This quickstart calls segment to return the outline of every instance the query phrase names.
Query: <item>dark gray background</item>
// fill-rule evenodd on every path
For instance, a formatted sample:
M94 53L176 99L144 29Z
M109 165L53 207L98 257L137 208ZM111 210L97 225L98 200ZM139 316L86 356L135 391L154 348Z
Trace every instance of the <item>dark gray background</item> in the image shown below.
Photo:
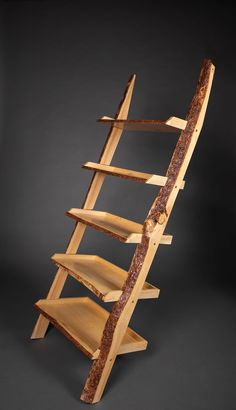
M211 57L216 66L215 80L204 127L186 178L186 188L179 196L168 226L168 232L174 235L173 246L160 247L148 280L162 289L160 300L140 301L130 325L150 342L146 351L117 358L102 401L95 408L108 409L211 410L235 410L235 325L236 321L233 240L233 211L235 163L235 74L236 70L233 14L227 4L208 8L198 2L192 6L157 3L155 7L146 2L140 7L134 4L103 3L96 7L75 2L16 2L1 2L2 15L1 92L1 177L1 285L0 394L1 408L19 410L73 409L86 408L79 398L90 364L89 360L55 330L51 329L43 341L30 341L30 335L37 316L33 306L35 300L45 297L55 272L49 257L55 252L64 252L74 224L64 213L69 207L81 207L92 173L79 167L86 161L97 161L107 133L106 128L94 121L101 115L113 116L130 74L136 72L137 80L130 112L130 118L168 118L171 114L184 118L193 94L203 57ZM164 174L177 138L176 134L125 133L114 158L114 164L150 172ZM142 222L156 193L156 188L108 177L96 207ZM98 254L127 269L135 245L125 245L88 228L80 249L81 253ZM70 278L62 295L69 296L88 294L77 282Z

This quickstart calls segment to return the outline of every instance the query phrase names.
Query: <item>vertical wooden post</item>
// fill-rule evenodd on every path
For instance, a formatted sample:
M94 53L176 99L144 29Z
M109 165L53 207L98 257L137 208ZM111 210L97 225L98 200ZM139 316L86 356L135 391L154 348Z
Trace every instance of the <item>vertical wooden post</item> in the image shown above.
M123 291L119 300L115 303L105 326L101 342L99 358L93 362L80 399L91 404L99 401L104 390L108 378L116 358L120 344L125 333L150 267L160 242L176 199L201 130L205 115L212 83L214 72L214 67L210 60L204 60L198 83L196 92L191 103L189 112L187 116L187 125L185 130L181 132L180 136L167 171L167 182L160 190L159 194L154 202L144 223L142 242L137 245L135 253L130 266L128 277L123 287Z
M122 134L123 130L112 126L110 130L100 157L100 163L105 164L110 164ZM98 172L95 172L93 177L82 208L93 209L94 206L104 181L105 175ZM136 76L134 73L129 80L122 100L119 105L115 118L118 119L126 119L128 115L131 100ZM66 271L61 268L59 268L56 273L55 277L46 299L54 299L59 298L68 275ZM66 253L69 254L76 254L86 228L86 226L81 223L77 223L67 248ZM43 338L48 328L49 322L42 314L40 314L31 336L32 339Z

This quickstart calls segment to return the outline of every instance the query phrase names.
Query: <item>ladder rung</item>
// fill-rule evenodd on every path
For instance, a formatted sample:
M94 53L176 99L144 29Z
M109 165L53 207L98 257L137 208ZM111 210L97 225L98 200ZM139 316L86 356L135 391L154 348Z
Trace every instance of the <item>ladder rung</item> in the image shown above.
M143 225L118 216L112 214L107 212L91 210L72 208L66 214L80 222L81 222L105 233L123 242L128 243L141 243ZM163 235L160 244L171 244L172 236L166 234Z
M99 354L99 349L104 327L110 313L88 297L82 297L80 298L65 298L50 300L49 299L39 300L35 305L38 310L57 328L86 355L92 359L97 359ZM131 329L128 327L118 352L118 354L128 353L147 349L147 341Z
M186 129L187 121L173 116L164 121L160 120L140 120L116 119L104 116L97 120L99 122L113 126L121 129L133 131L140 131L163 132L176 132Z
M52 261L57 265L65 269L76 279L84 285L105 302L111 302L116 301L120 298L122 291L122 287L129 273L108 261L96 255L81 255L59 254L54 254L52 257ZM143 299L158 298L160 292L158 288L146 282L145 283L138 299Z
M148 184L160 186L164 186L166 184L167 178L167 177L154 174L140 172L132 170L116 167L98 163L91 162L87 162L81 166L84 168L100 172L109 175L120 177L125 179L129 179ZM184 187L185 181L183 181L181 187L182 190Z

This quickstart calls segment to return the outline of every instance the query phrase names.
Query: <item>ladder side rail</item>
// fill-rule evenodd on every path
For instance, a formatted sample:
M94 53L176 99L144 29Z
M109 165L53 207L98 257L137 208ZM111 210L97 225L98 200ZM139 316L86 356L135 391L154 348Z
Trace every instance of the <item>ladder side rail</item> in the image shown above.
M109 165L111 162L123 131L124 130L112 126L110 130L101 153L99 163ZM105 178L105 175L98 172L95 172L92 178L85 200L83 204L83 208L93 209ZM126 119L128 115L131 100L136 76L134 73L130 78L128 82L122 99L118 107L115 117L117 119ZM59 268L56 273L53 281L47 296L47 299L55 299L59 298L65 284L68 274L64 269ZM66 254L75 254L78 249L87 225L85 225L79 222L76 223L70 240L67 247ZM49 324L49 320L45 318L42 314L40 314L33 330L31 337L33 339L44 337Z
M187 125L185 130L181 133L168 168L167 173L168 178L165 186L161 188L157 197L152 206L144 223L142 242L137 245L131 264L128 277L123 287L123 292L120 297L119 301L114 304L110 315L106 323L101 341L99 357L93 362L80 399L88 403L95 403L100 400L117 355L118 350L136 305L140 293L155 255L176 199L202 127L210 93L214 72L214 67L210 60L204 60L201 71L196 91L191 103L189 112L187 116Z

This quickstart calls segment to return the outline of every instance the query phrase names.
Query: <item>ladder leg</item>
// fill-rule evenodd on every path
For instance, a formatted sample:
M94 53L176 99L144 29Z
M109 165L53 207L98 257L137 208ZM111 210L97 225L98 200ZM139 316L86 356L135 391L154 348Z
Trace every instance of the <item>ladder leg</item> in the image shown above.
M114 357L109 359L108 357L106 361L105 361L103 369L101 374L99 374L99 381L97 385L95 390L94 395L90 395L90 387L89 383L91 383L91 379L88 384L88 382L86 382L85 386L80 398L83 401L87 403L96 403L100 401L108 379L115 361L116 357L117 356Z
M102 395L115 361L121 343L124 335L127 329L128 325L126 325L123 329L119 331L117 336L117 332L114 333L112 328L109 333L109 327L106 328L107 335L104 337L103 335L104 342L107 338L107 347L105 343L101 350L100 354L97 360L94 360L92 365L80 398L83 401L87 403L96 403L100 401Z
M112 127L109 133L99 161L102 163L110 164L123 131L115 127ZM84 202L83 208L93 209L94 206L105 178L105 176L100 173L95 173L93 177ZM129 80L122 100L118 108L115 118L127 118L128 114L133 91L135 80L135 74ZM60 267L57 272L48 294L47 299L54 299L59 298L64 286L68 274ZM77 252L85 230L86 226L77 222L66 252L68 254L74 254ZM43 338L48 328L49 322L45 317L40 314L35 326L31 337L32 339Z

